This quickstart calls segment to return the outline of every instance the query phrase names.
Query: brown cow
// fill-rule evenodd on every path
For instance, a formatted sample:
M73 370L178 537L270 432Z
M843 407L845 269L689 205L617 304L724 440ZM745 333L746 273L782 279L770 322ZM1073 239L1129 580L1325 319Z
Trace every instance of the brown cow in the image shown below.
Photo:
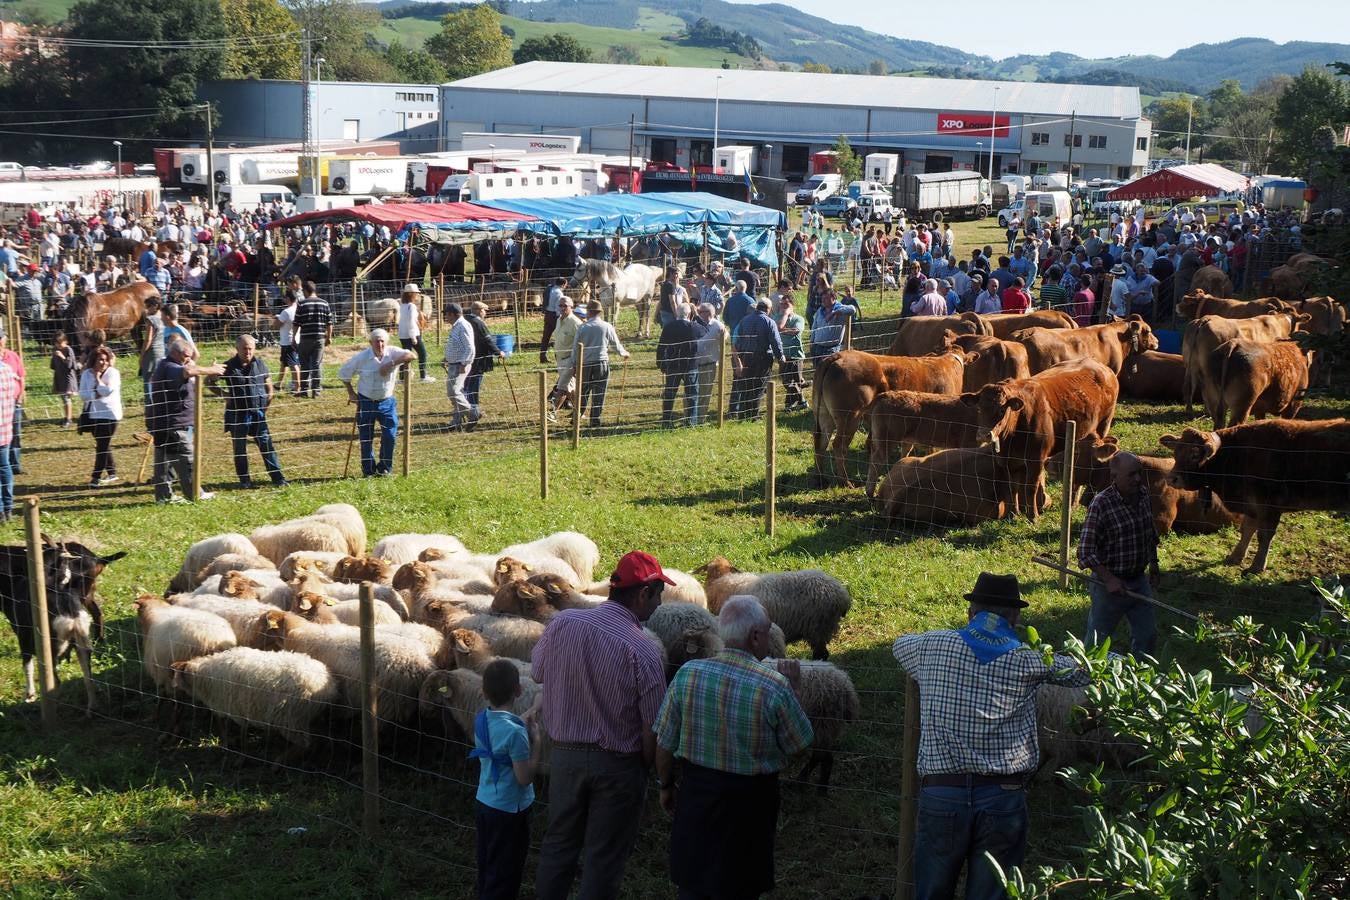
M1217 298L1227 298L1233 296L1233 287L1229 276L1216 266L1212 265L1206 265L1194 273L1188 293L1201 292Z
M956 337L954 344L964 350L979 353L979 360L966 368L964 390L969 391L977 390L985 384L1006 379L1026 378L1031 375L1025 346L1015 341L1007 341L990 336L968 335Z
M888 473L881 492L881 509L886 519L922 524L967 525L1005 517L1009 509L996 487L998 464L990 448L944 449L925 457L904 457Z
M1207 534L1240 522L1240 517L1228 510L1218 496L1211 496L1211 502L1205 503L1199 491L1184 490L1169 483L1175 463L1173 459L1153 456L1139 456L1149 491L1155 529L1160 536L1173 531L1184 534ZM1113 436L1102 437L1090 436L1077 442L1075 451L1074 484L1087 487L1096 492L1106 490L1113 482L1109 463L1119 449L1117 437ZM1061 454L1049 460L1048 471L1053 475L1063 474L1063 458Z
M1184 402L1183 387L1185 368L1183 357L1179 354L1166 353L1154 350L1150 350L1131 355L1126 361L1118 375L1120 386L1121 398L1170 402Z
M1308 297L1313 288L1312 282L1328 268L1337 266L1336 261L1308 253L1299 253L1293 255L1282 265L1273 270L1270 277L1271 292L1277 297L1291 301L1299 301Z
M1207 393L1206 399L1216 429L1241 424L1252 414L1261 419L1271 415L1283 418L1295 418L1302 404L1309 377L1309 362L1304 350L1293 340L1271 342L1232 340L1221 344L1211 355L1206 368L1218 377L1213 390Z
M1292 305L1301 313L1308 315L1310 319L1302 328L1312 334L1336 337L1347 329L1347 306L1328 295L1301 301ZM1332 373L1339 361L1339 351L1333 347L1324 349L1317 354L1310 369L1310 383L1330 387Z
M1177 306L1177 312L1182 318L1197 319L1205 315L1213 315L1233 319L1249 318L1254 316L1280 312L1288 308L1288 304L1278 298L1272 297L1244 300L1225 299L1200 292L1193 291L1185 296Z
M822 364L813 393L814 408L813 437L817 480L823 483L825 478L826 450L832 435L836 475L844 486L850 486L845 463L846 452L867 410L878 395L887 390L911 390L951 395L960 394L965 366L977 359L978 355L955 349L934 356L920 357L882 356L851 350L833 354Z
M1206 432L1187 427L1181 436L1166 435L1160 442L1174 453L1173 485L1201 492L1204 498L1218 492L1229 509L1243 517L1240 540L1225 561L1232 566L1242 563L1254 532L1258 537L1258 548L1248 574L1264 572L1272 539L1283 513L1298 510L1337 510L1350 505L1350 420L1297 421L1275 419Z
M962 401L979 408L979 440L991 443L1000 467L999 489L1015 511L1024 503L1026 513L1033 522L1038 518L1045 462L1053 454L1061 450L1066 421L1075 421L1078 435L1108 435L1113 421L1119 387L1115 374L1103 364L1088 359L1062 364L1026 379L988 385L975 393L962 394Z
M1118 374L1129 355L1147 350L1156 350L1159 344L1146 321L1140 315L1133 315L1124 321L1065 330L1033 328L1015 332L1012 338L1026 346L1030 368L1033 374L1064 362L1082 359L1092 359L1103 364Z
M870 410L867 444L870 460L865 494L870 498L874 496L876 484L897 449L902 457L910 455L915 444L935 448L957 448L977 446L978 410L962 402L960 397L904 390L884 392L875 399Z
M144 315L146 301L151 298L160 298L160 294L153 284L146 281L138 281L105 293L86 293L73 298L66 314L70 324L69 330L75 334L81 347L87 346L93 331L102 329L109 340L127 337Z
M1011 338L1014 332L1027 328L1072 329L1077 328L1077 323L1066 313L1059 310L1036 310L1028 313L1007 313L987 314L982 317L992 329L993 336L1006 340Z
M951 316L918 316L901 319L888 354L895 356L921 356L942 351L948 344L947 331L957 335L988 335L992 333L991 328L980 316L972 312Z
M1183 384L1183 394L1187 399L1186 413L1192 413L1191 399L1197 386L1201 388L1208 409L1212 409L1213 375L1206 370L1210 356L1218 346L1228 340L1260 340L1270 342L1289 338L1295 328L1308 320L1307 316L1291 311L1269 314L1243 319L1227 319L1217 316L1206 316L1188 323L1183 334L1182 356L1185 362L1185 376Z

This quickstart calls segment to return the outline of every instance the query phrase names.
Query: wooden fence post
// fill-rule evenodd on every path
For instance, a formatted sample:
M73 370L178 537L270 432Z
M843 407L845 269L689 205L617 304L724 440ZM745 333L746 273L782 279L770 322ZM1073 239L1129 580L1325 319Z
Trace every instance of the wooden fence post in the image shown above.
M511 294L512 299L513 325L515 340L517 349L522 349L520 334L520 325L521 307L525 292L523 287Z
M915 891L914 876L914 843L916 831L919 782L916 766L920 733L920 696L917 682L905 675L905 706L902 751L902 777L898 851L898 867L895 900L912 900Z
M852 350L852 330L853 316L851 315L845 318L843 331L842 350Z
M378 834L379 814L378 731L377 712L377 695L375 681L374 588L372 582L362 582L359 591L360 658L362 734L362 760L364 800L363 809L363 827L368 838Z
M358 278L353 276L352 283L351 331L351 335L354 340L357 336L358 294Z
M202 489L204 429L203 425L204 419L203 407L204 391L204 379L199 376L194 379L194 393L195 397L193 425L192 469L191 486L192 495L191 500L196 503L201 497Z
M411 451L411 440L413 431L411 409L412 384L413 376L412 363L406 364L403 382L403 420L402 424L403 440L401 451L401 475L406 478L410 473Z
M540 369L538 373L538 402L540 435L539 450L540 494L541 500L547 500L549 489L549 466L548 447L549 439L547 414L549 409L549 403L547 391L547 371Z
M776 515L776 436L777 432L776 415L777 385L773 379L771 370L766 389L765 438L765 533L771 537L775 535Z
M51 643L45 583L43 544L41 536L39 501L37 497L29 497L24 499L24 516L27 548L28 578L33 620L37 627L38 660L40 667L39 689L41 700L41 722L45 731L55 724L55 699L56 683Z
M1061 511L1061 526L1059 560L1061 568L1067 570L1068 566L1071 531L1072 505L1074 494L1074 474L1076 443L1076 421L1070 420L1065 423L1064 470L1062 481L1063 491L1063 499ZM1063 570L1060 574L1060 585L1062 590L1067 590L1069 586L1069 574Z
M583 373L581 344L578 336L574 342L572 359L574 370L575 391L573 397L572 450L578 449L581 429Z
M435 316L436 338L436 342L438 346L442 343L442 329L444 301L444 290L445 280L443 272L438 278L436 285L435 299L436 303Z
M260 284L255 282L253 294L253 332L256 337L259 329L260 303L260 295L261 293Z
M726 418L725 372L727 362L727 331L722 329L719 333L719 356L717 366L717 385L718 401L717 424L719 429L724 427Z

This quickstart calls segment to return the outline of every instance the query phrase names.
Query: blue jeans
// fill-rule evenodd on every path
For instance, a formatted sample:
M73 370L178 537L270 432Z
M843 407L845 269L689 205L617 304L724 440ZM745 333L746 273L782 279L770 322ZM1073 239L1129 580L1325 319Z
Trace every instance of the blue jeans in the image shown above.
M470 421L475 422L481 417L480 400L481 385L484 373L476 369L472 369L465 380L465 394L470 406Z
M393 455L399 427L396 403L393 397L377 401L364 397L359 397L357 415L358 435L363 475L388 474L392 471ZM377 466L373 451L374 426L378 422L382 430L379 462Z
M14 494L14 483L13 472L9 462L10 456L10 445L0 445L0 512L12 514Z
M966 868L965 900L993 900L1006 896L995 870L984 857L988 851L1004 870L1021 864L1025 855L1029 822L1024 789L982 784L976 787L923 787L920 793L914 853L915 900L934 900L953 897L962 868Z
M325 344L324 339L303 338L298 343L298 348L300 364L300 393L316 396L322 391L321 378L321 369Z
M16 403L12 421L13 434L8 453L9 465L13 474L22 474L21 459L21 438L23 415L23 406Z
M1152 604L1131 599L1127 596L1110 594L1103 585L1094 582L1089 584L1091 603L1088 619L1086 641L1091 646L1110 637L1123 617L1129 621L1131 637L1131 653L1137 656L1142 654L1153 655L1156 641L1156 610ZM1133 579L1123 581L1125 588L1136 593L1152 597L1153 592L1146 573Z
M246 483L250 481L248 454L248 442L251 438L256 443L268 474L274 483L279 483L284 480L266 419L262 414L253 413L246 416L244 420L232 425L228 429L232 437L234 461L237 475L240 481Z

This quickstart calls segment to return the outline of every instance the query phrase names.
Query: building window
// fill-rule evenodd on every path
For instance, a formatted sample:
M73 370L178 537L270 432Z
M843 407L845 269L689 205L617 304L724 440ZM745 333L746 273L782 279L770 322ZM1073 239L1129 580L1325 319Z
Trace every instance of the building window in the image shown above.
M1107 145L1107 136L1103 135L1091 135L1089 138L1089 149L1105 149Z
M1118 166L1116 175L1117 179L1123 181L1131 179L1131 171L1129 166ZM1140 139L1141 141L1147 139Z
M1082 144L1082 134L1064 134L1064 146L1069 148L1072 140L1072 146L1076 148L1081 148Z
M513 180L510 176L505 179L505 187L513 187Z
M485 178L485 186L489 188L494 187L494 179L490 178Z
M1041 132L1033 132L1031 136L1032 138L1032 145L1034 146L1049 145L1049 133Z
M1030 174L1035 175L1041 175L1048 174L1049 168L1049 164L1045 162L1037 162L1032 164L1032 170Z
M1147 152L1148 148L1148 136L1140 136L1142 137L1137 137L1136 146L1137 151Z

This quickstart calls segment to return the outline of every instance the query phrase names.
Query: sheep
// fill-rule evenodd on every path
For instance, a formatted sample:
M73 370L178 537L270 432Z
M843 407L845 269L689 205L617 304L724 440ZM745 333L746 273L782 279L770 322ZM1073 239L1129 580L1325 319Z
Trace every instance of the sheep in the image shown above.
M663 571L675 584L663 584L661 603L687 603L707 608L708 602L703 584L693 575L680 570L663 567ZM608 597L610 590L609 580L593 582L587 590L589 594L602 597Z
M367 540L367 529L361 514L354 506L344 503L333 503L320 506L308 519L327 522L337 528L347 539L348 551L352 556L361 557L365 555Z
M561 575L575 579L574 583L580 585L588 584L593 580L594 572L600 561L600 554L597 545L588 537L575 531L561 531L527 543L516 544L503 549L499 555L519 557L533 563L535 557L552 557L564 563L571 572L557 571Z
M667 661L667 680L673 677L676 671L688 660L709 658L723 651L723 642L719 634L717 618L702 607L685 603L663 603L654 611L645 624L647 629L655 635L665 654Z
M173 595L167 602L178 608L198 610L216 615L228 622L234 634L237 646L258 648L261 644L261 619L266 612L275 608L255 600L199 593Z
M468 554L452 557L446 556L440 549L430 548L419 553L417 561L424 563L444 581L464 582L466 592L478 592L490 594L494 591L493 576L498 557L494 555L480 554Z
M208 708L214 713L243 725L260 725L277 731L300 750L309 746L312 721L339 695L338 682L323 663L304 654L289 652L269 652L247 647L236 647L174 664L172 686Z
M464 628L475 631L487 639L498 655L529 661L534 647L542 636L545 628L544 623L515 616L488 614L470 614L449 602L436 600L428 604L428 624L447 634L457 628Z
M257 554L227 553L215 559L199 570L191 587L184 590L192 590L212 576L219 575L232 570L240 571L254 569L276 571L277 567L268 559Z
M203 581L193 593L212 594L241 599L257 600L280 609L288 609L292 596L291 586L280 580L278 573L264 570L246 570L242 572L233 570L220 575L211 577Z
M343 624L331 609L331 604L336 603L332 599L320 594L309 591L297 591L293 596L292 601L287 610L313 623L326 625Z
M720 555L695 571L706 573L706 588L709 611L718 613L726 599L734 595L748 595L756 597L764 607L773 623L781 626L788 644L802 639L810 645L814 660L829 659L828 642L837 634L840 621L852 605L848 589L839 581L821 570L810 570L757 574L741 572Z
M488 705L482 690L482 674L471 669L459 668L452 670L436 670L421 685L418 696L418 710L423 721L440 721L446 734L467 744L472 743L474 731L473 724L475 716ZM509 706L512 711L521 716L531 709L540 689L539 684L522 679L522 694ZM541 754L541 762L547 759L548 741L546 734L541 733L541 740L545 742Z
M248 537L237 533L224 533L197 541L190 546L181 567L171 580L168 587L168 593L177 593L193 590L201 581L195 577L199 571L217 558L226 554L242 554L255 556L259 553Z
M410 620L431 625L426 606L434 601L441 600L455 604L467 612L490 612L492 599L490 590L486 595L468 594L446 586L427 562L417 561L405 564L395 573L392 583L394 589L407 596Z
M300 550L287 555L277 567L281 579L287 582L293 581L305 571L317 571L331 578L339 562L347 556L346 551L320 551Z
M546 595L548 604L556 610L574 608L587 609L606 601L607 596L580 593L574 589L566 578L550 573L536 573L528 578L525 582L543 590Z
M554 574L567 581L570 589L576 576L568 564L556 558L539 554L534 554L525 559L510 555L503 555L497 558L491 575L495 589L510 582L527 580L531 574L542 573Z
M260 555L269 559L278 566L291 553L302 550L331 552L345 554L351 552L347 537L335 526L325 521L297 519L275 525L265 525L255 529L249 536Z
M317 572L305 571L300 577L293 581L291 587L297 591L305 590L338 600L346 600L359 599L361 585L336 582ZM402 596L392 586L377 584L373 586L373 598L390 606L399 616L402 621L409 617L409 609Z
M417 623L401 621L397 623L381 624L376 627L380 633L397 635L416 641L423 646L434 665L438 668L449 668L454 664L455 656L453 643L440 630Z
M336 581L352 583L359 583L365 581L383 585L390 584L394 569L388 561L377 557L360 557L346 556L338 562L330 576Z
M263 628L265 648L297 651L313 657L324 663L341 682L343 703L352 708L359 708L361 687L360 650L360 630L346 625L317 625L291 613L272 611L266 614ZM416 709L418 687L435 668L421 641L376 629L374 638L375 673L378 718L383 722L396 724L407 720Z
M798 777L803 782L809 781L811 774L819 767L818 789L822 793L827 792L834 762L834 752L847 725L858 718L860 711L859 697L849 675L830 662L818 661L799 661L801 672L800 682L795 692L799 702L810 720L814 734L810 758ZM767 657L762 661L773 668L777 666L778 658Z
M360 618L360 599L338 601L331 598L326 598L327 608L340 623L351 626L359 626ZM398 625L404 623L397 612L386 603L373 603L374 624L378 626L385 625Z
M452 631L448 636L453 652L452 660L455 668L469 669L482 674L489 663L498 658L506 659L515 666L523 678L532 678L532 668L530 663L510 657L500 657L494 654L491 644L478 632L463 628L459 628Z
M401 533L387 536L376 543L370 555L389 561L392 566L396 567L419 559L422 552L430 548L435 548L444 554L443 559L467 554L467 549L460 540L450 535L435 534Z
M1091 714L1076 723L1073 717L1075 708L1087 709L1087 675L1081 672L1066 683L1044 682L1036 688L1035 702L1040 760L1036 777L1046 777L1068 764L1080 759L1096 762L1108 762L1122 769L1137 755L1140 748L1120 739L1110 728L1096 724ZM1058 671L1070 671L1077 665L1071 657L1056 654L1054 668ZM1119 655L1111 652L1110 657L1120 659Z
M161 693L168 694L172 689L172 664L234 647L237 643L235 632L227 620L211 612L172 606L163 599L143 594L135 602L142 641L143 666Z

